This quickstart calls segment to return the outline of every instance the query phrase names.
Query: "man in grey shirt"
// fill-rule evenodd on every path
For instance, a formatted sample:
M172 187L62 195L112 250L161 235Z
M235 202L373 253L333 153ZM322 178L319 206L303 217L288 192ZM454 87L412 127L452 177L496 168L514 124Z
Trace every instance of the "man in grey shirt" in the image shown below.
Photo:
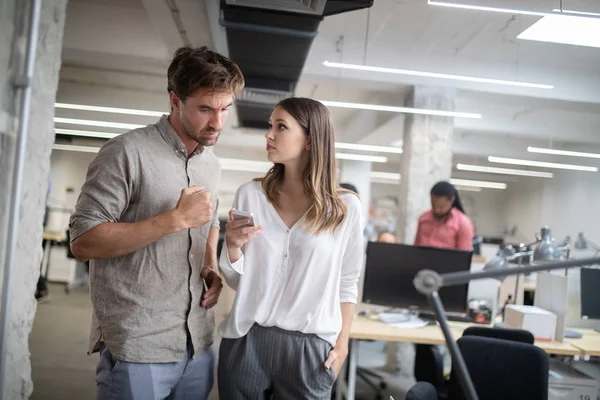
M223 285L217 273L216 251L219 228L217 212L220 166L210 147L215 145L234 98L244 87L244 79L237 65L227 58L204 48L180 48L168 68L168 85L171 113L152 125L131 131L108 141L91 164L74 213L71 219L71 249L80 261L90 260L90 278L93 313L89 352L101 352L97 371L97 399L151 400L156 399L206 399L213 385L214 355L213 343L214 321L213 309Z

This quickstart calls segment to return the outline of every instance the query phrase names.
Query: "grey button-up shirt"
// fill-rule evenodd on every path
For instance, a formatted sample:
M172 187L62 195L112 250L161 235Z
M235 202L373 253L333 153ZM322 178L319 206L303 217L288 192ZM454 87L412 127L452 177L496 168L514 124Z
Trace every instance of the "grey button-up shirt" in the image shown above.
M163 116L157 123L119 136L107 142L90 165L85 183L70 222L72 241L99 224L109 222L138 222L172 210L176 205L183 188L198 184L210 192L214 210L212 223L196 229L185 230L166 236L138 251L110 260L90 260L90 276L93 317L89 353L97 351L101 340L117 360L145 363L177 362L183 360L188 334L197 355L213 343L214 313L199 306L204 289L200 273L210 227L218 227L217 196L221 173L219 162L210 148L199 148L188 158L186 148L169 123L167 116Z

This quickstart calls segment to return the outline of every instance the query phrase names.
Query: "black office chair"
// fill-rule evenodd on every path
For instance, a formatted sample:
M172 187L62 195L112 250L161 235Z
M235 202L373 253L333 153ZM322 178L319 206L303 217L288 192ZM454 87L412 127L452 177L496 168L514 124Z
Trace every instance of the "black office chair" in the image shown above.
M471 335L462 337L457 341L477 392L480 400L548 400L548 382L549 360L548 355L541 349L531 344L515 341ZM419 382L411 388L407 396L407 400L438 400L437 390L428 382ZM461 400L466 399L458 380L454 369L450 378L448 394L448 400Z
M494 328L479 326L473 326L468 328L463 332L463 336L469 336L469 335L486 337L500 339L515 341L534 345L534 337L532 333L528 331L520 329L499 328L495 327Z

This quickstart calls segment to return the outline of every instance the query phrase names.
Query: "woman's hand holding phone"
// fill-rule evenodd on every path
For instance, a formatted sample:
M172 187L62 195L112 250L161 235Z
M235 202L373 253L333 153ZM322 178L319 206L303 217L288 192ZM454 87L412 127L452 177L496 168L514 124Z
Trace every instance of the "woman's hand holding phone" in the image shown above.
M229 258L231 263L236 262L241 256L241 247L262 231L264 227L251 225L252 221L250 218L234 219L233 210L229 210L229 219L226 225L226 240Z

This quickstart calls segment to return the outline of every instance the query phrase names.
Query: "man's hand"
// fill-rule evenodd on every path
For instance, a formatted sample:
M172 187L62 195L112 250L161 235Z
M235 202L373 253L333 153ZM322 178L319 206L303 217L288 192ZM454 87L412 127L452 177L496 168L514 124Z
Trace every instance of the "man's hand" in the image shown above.
M182 190L177 204L173 212L176 217L180 229L187 229L198 228L210 222L213 214L211 201L210 200L210 192L206 191L201 186L193 186Z
M334 374L337 379L339 373L348 354L348 343L338 343L329 353L328 357L324 365L327 370L333 365Z
M205 280L208 287L208 291L204 293L203 297L201 301L201 306L207 309L209 309L215 306L217 302L223 286L222 280L218 274L212 269L208 267L204 267L201 271L201 277Z

